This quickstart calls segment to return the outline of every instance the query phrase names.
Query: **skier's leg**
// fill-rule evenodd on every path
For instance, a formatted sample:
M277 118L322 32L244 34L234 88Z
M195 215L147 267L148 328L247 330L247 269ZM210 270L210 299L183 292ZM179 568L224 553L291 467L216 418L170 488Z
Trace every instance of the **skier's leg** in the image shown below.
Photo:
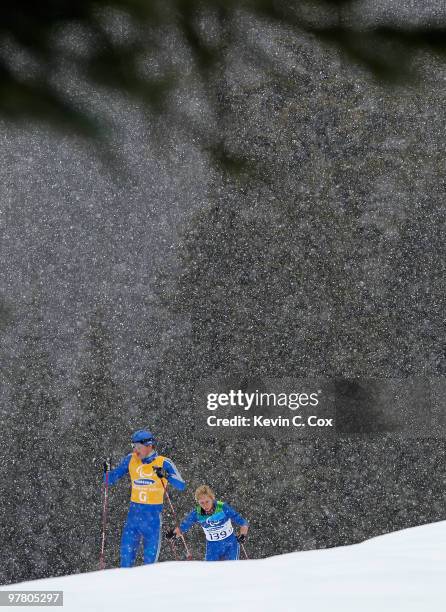
M206 546L206 551L205 560L208 561L216 561L220 560L221 552L221 547L220 543L207 541Z
M121 567L131 567L134 565L140 542L141 535L135 524L131 520L127 519L123 531L121 541Z
M155 563L158 559L161 543L161 513L157 512L151 512L146 514L146 520L143 532L144 542L144 564L148 564Z
M224 540L225 545L223 551L222 549L220 560L239 560L240 546L235 536L231 536Z

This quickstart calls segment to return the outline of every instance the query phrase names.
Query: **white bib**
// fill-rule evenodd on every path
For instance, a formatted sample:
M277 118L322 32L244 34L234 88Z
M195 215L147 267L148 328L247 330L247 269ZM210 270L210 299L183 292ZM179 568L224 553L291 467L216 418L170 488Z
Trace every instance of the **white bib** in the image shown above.
M233 532L233 528L232 523L229 518L224 524L216 527L207 526L203 528L205 532L206 538L209 541L220 541L230 536Z

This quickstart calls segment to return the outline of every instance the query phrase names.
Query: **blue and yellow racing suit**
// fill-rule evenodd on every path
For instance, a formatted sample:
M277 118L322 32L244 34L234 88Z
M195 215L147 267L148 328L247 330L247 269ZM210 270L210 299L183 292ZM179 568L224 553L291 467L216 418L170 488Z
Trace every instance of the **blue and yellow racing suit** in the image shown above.
M131 499L127 518L123 531L121 541L121 567L130 567L134 565L139 546L142 538L144 543L144 564L157 562L161 541L161 515L163 507L164 487L169 483L179 490L184 490L186 485L175 465L170 459L153 452L152 454L141 460L135 452L126 456L116 468L108 472L108 484L113 485L128 473L131 480ZM160 479L153 470L154 467L159 467L164 469L168 475L167 479Z

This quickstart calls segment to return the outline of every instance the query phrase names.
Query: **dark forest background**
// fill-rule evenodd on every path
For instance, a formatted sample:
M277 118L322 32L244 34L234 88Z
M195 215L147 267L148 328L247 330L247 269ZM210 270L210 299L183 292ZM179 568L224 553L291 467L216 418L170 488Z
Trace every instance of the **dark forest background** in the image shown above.
M3 52L3 115L1 307L0 583L7 583L97 569L101 526L101 469L106 455L115 463L128 452L131 431L147 426L160 438L159 450L173 459L189 485L186 494L172 494L179 515L191 509L193 487L206 482L251 520L248 550L253 558L293 551L350 544L382 533L444 519L445 455L443 397L446 351L444 311L445 279L445 67L442 60L444 40L437 22L416 20L366 30L367 18L344 13L355 2L310 3L309 23L295 22L290 12L275 14L269 3L248 3L241 12L230 3L212 3L197 27L195 3L178 3L183 38L158 36L168 22L145 22L157 32L156 83L141 90L140 72L115 74L111 42L127 40L129 3L121 2L104 30L101 78L92 69L87 85L77 73L60 77L69 94L62 104L53 78L69 58L56 62L44 34L27 43L10 31ZM203 441L193 422L194 390L204 378L227 375L250 379L323 376L338 380L338 408L348 434L296 443L268 439ZM361 400L360 380L432 378L438 397L424 408L429 426L405 436L392 432L392 405L387 422L373 428L377 406ZM164 233L150 233L144 221L172 195L150 191L141 177L156 184L165 170L186 159L177 199L190 180L205 186L202 191L184 189L185 210L173 212ZM122 483L111 491L107 559L109 567L118 565L120 533L128 503L128 486ZM88 3L76 3L85 8L85 22L77 15L70 49L82 49L80 71L90 67L84 27L89 18ZM143 147L130 123L144 101L152 114ZM116 145L107 132L115 116L126 116L129 140ZM152 148L160 166L148 179L144 147ZM40 177L38 190L24 193L20 186L33 171ZM175 77L165 83L160 74L172 56L177 60ZM120 160L131 154L134 141L139 163L119 171ZM93 143L104 166L93 172L89 150ZM202 555L202 533L190 535L195 557ZM37 147L42 157L31 161L23 151ZM95 258L116 265L109 277ZM30 126L28 119L50 122L52 129ZM68 304L60 303L59 284L67 288ZM17 66L29 71L17 87ZM77 241L66 242L66 224ZM51 214L43 233L40 220ZM171 558L166 545L161 560Z

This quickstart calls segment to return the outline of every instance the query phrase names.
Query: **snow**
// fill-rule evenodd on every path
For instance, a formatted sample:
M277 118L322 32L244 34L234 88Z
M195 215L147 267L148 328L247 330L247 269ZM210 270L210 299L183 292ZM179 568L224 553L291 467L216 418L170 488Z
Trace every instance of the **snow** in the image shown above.
M329 549L299 552L258 560L210 563L200 562L168 562L128 569L114 569L10 585L1 589L47 590L63 590L65 611L98 610L155 609L160 612L196 612L201 609L236 612L288 611L315 612L425 612L444 611L446 603L446 522L440 522L380 536L359 544Z

